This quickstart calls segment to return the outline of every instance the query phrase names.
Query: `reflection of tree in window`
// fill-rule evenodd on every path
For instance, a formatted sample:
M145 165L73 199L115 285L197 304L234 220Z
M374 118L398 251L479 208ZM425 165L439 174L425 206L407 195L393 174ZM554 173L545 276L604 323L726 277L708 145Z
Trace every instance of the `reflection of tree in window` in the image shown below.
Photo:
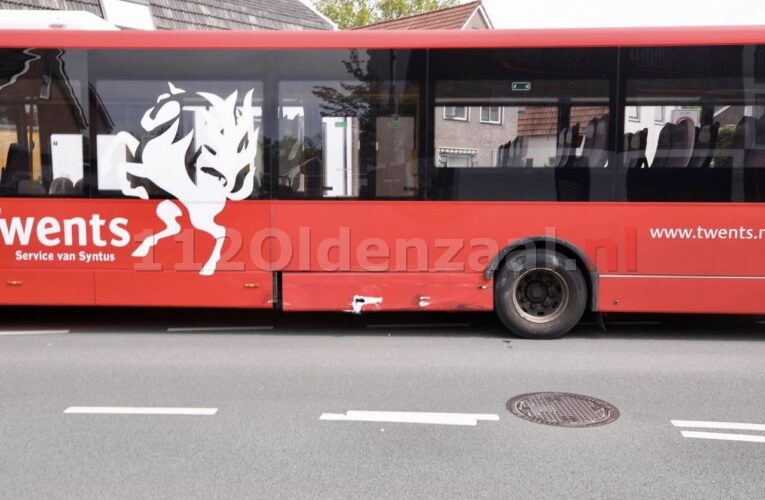
M365 67L358 50L351 50L348 58L341 61L347 74L352 78L345 81L339 81L337 86L315 85L312 91L313 95L318 98L322 125L322 136L319 141L319 147L323 147L319 157L325 162L316 180L320 180L322 192L315 193L319 196L337 197L342 196L358 196L360 189L358 178L360 170L366 173L374 168L374 164L363 155L373 143L373 125L377 110L374 91L379 85L380 78Z
M396 51L381 52L382 56L376 61L374 52L369 61L363 62L357 50L351 50L348 59L342 61L346 71L353 79L349 81L339 81L336 87L320 84L313 88L313 95L319 99L319 108L324 129L323 160L324 196L411 196L415 189L412 165L415 148L414 139L415 130L413 118L409 116L409 109L401 109L407 102L402 103L396 87L399 83L396 79ZM378 62L389 64L389 68L378 68L382 71L390 71L390 77L383 79L371 68ZM344 150L341 154L331 148L338 149L342 142ZM342 163L342 170L336 167ZM388 100L382 98L387 94Z

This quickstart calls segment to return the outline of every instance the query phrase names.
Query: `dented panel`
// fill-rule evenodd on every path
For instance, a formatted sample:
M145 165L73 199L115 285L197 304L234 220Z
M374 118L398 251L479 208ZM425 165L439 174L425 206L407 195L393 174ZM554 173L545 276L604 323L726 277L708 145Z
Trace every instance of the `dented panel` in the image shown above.
M351 302L351 312L357 314L361 314L365 306L378 306L374 309L379 309L379 304L381 304L384 298L380 297L368 297L357 295L355 295Z
M345 311L357 314L376 311L408 310L413 311L491 311L493 307L493 288L481 273L284 273L282 279L283 311Z

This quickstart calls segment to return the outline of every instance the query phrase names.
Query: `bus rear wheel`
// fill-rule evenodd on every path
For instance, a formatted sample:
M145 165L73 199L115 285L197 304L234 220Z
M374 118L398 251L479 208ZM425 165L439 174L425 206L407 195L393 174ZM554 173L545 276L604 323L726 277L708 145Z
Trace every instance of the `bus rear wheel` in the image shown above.
M512 333L525 338L542 339L549 339L561 337L571 330L580 320L586 307L587 295L587 286L581 271L568 259L556 252L547 250L525 250L512 253L504 260L496 276L495 283L495 309L500 320Z

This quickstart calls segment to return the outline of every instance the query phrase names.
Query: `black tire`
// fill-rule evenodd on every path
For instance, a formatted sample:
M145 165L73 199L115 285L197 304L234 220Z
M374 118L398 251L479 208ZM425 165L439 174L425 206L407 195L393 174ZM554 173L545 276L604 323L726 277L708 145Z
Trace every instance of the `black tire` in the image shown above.
M580 270L576 268L575 261L567 258L553 251L540 249L512 252L503 262L495 277L495 309L500 320L508 330L521 337L533 339L549 339L558 338L569 332L580 320L586 308L588 292L586 282Z

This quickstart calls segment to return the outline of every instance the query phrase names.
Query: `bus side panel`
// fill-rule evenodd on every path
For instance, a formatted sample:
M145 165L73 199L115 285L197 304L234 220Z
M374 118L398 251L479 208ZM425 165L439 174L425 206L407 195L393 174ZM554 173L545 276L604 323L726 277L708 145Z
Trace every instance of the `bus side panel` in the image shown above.
M5 305L93 305L94 301L93 272L84 270L70 270L12 269L2 269L0 273L0 304Z
M270 259L270 246L259 233L267 226L269 204L264 202L231 202L214 220L227 231L218 260L212 258L216 240L211 234L193 226L187 206L174 201L181 215L175 219L177 231L157 240L144 255L139 251L150 236L163 234L167 226L157 214L163 201L114 199L87 200L70 198L52 199L28 198L5 200L0 213L0 238L4 243L0 256L0 275L6 283L0 298L1 304L87 304L137 306L180 306L272 308L273 278L270 270L264 270ZM203 273L203 266L213 259L214 263Z
M644 277L630 276L628 277L604 277L600 278L599 297L599 311L604 312L698 313L725 314L759 314L763 312L763 291L765 287L765 280L728 277L671 277L667 276Z
M232 272L220 272L212 276L202 277L195 272L171 271L154 272L126 271L110 271L105 270L95 273L96 305L167 306L230 307L265 308L272 308L272 273L256 271Z
M283 310L288 311L346 311L350 312L385 311L489 311L493 309L493 297L492 282L486 280L481 273L351 273L344 272L330 273L288 273L282 275Z

